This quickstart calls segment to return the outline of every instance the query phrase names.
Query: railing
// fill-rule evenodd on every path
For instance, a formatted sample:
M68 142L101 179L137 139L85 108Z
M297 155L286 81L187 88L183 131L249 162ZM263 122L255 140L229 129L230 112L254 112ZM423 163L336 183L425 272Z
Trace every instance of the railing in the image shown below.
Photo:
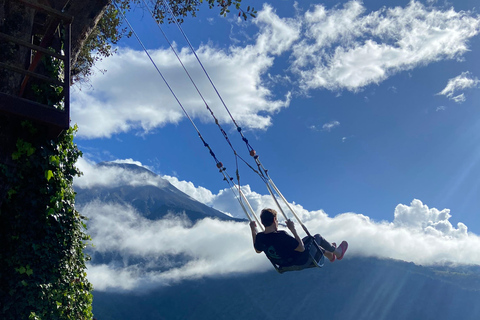
M35 9L35 14L41 12L50 17L42 38L40 45L36 45L0 32L0 41L10 42L27 48L35 52L26 69L0 61L0 68L23 75L23 80L16 95L0 92L0 112L6 113L17 117L24 118L47 125L51 133L57 135L63 130L69 128L70 102L70 83L71 79L70 68L70 40L72 17L60 11L30 0L15 0L29 7ZM42 82L62 87L63 108L45 105L23 97L29 85L31 78L35 78ZM37 67L44 56L52 57L63 61L63 80L50 77L36 72ZM58 52L53 51L48 47L54 36L55 32L58 27L62 28L60 34L63 35L63 49Z

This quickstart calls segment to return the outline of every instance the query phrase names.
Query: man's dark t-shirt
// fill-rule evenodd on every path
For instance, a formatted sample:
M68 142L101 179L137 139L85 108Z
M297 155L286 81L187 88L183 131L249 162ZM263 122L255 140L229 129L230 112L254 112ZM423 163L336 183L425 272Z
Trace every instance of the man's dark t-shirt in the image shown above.
M294 251L298 246L297 240L289 235L284 231L275 231L277 232L267 233L261 232L257 234L254 246L256 250L263 251L272 262L283 267L294 265L302 265L308 260L308 254L306 251L302 252Z

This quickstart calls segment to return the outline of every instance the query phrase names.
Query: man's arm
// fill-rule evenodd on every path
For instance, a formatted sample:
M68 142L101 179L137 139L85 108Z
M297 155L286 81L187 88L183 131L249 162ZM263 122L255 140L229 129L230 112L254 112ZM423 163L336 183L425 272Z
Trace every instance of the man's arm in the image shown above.
M297 240L298 244L297 248L295 248L295 251L302 252L306 249L305 248L302 240L299 236L295 228L294 222L290 220L287 220L286 223L288 228L292 233L296 240Z
M251 231L252 235L252 238L255 250L257 253L261 253L262 251L257 250L255 247L255 243L257 232L256 225L255 221L251 221L250 224Z

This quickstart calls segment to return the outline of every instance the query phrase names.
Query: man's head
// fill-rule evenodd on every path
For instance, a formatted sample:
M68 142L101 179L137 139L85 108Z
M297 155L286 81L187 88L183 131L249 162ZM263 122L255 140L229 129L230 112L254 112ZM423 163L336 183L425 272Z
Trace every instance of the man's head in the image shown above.
M260 216L262 224L266 227L268 227L270 226L276 221L277 213L274 209L266 208L262 210Z

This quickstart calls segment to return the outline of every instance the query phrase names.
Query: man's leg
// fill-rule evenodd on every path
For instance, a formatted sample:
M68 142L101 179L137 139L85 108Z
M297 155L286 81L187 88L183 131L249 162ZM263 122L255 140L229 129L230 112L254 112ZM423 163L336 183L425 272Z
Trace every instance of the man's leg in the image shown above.
M324 256L331 262L333 262L335 260L335 256L333 252L335 251L335 246L333 246L320 235L318 234L317 233L314 237L317 244L324 249Z
M336 248L330 243L324 239L321 235L317 234L314 237L318 245L323 248L327 252L333 253L334 252Z
M340 260L341 259L342 259L344 254L348 247L348 243L346 241L342 241L341 245L338 247L333 246L321 236L317 234L314 236L317 243L320 246L325 249L325 253L324 254L329 260L333 262L334 258L333 259L333 255Z

